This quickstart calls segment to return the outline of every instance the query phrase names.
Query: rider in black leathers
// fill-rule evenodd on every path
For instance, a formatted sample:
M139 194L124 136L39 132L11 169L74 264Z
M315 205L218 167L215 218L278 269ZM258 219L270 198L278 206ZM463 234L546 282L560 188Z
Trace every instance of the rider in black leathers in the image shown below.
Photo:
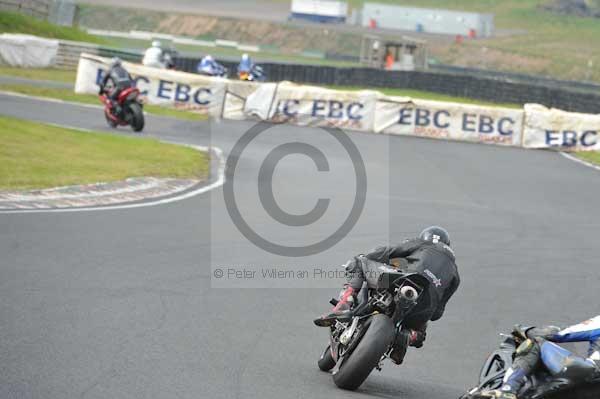
M105 75L100 85L99 95L105 93L105 88L109 81L111 82L112 90L108 93L108 97L111 101L116 114L120 113L120 108L117 100L120 93L124 90L133 86L134 86L134 80L128 72L122 65L120 58L113 58L110 68Z
M430 281L429 289L421 296L417 305L403 323L404 333L396 340L407 340L404 344L397 342L399 349L392 358L396 363L401 363L405 353L407 345L421 347L426 337L426 330L428 321L436 321L442 317L447 303L459 287L460 279L455 261L454 251L450 247L450 240L447 231L440 227L433 226L424 230L418 238L408 240L396 246L381 246L367 254L355 257L346 264L346 271L349 276L349 281L341 295L338 303L331 312L315 320L315 324L319 326L330 326L336 318L349 311L356 295L369 275L376 272L377 263L373 263L368 260L384 263L397 267L404 267L408 271L420 273Z

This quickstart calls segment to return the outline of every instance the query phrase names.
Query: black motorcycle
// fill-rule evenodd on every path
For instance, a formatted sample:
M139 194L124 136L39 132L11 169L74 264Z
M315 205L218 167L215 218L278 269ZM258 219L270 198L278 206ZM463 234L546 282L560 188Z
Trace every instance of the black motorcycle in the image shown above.
M332 371L333 382L342 389L353 390L357 389L374 369L381 370L383 362L395 350L406 351L407 341L403 342L404 348L399 345L403 321L415 307L421 294L427 289L429 282L426 277L416 273L405 273L382 263L378 268L377 278L368 286L376 288L364 288L360 291L354 308L346 314L337 318L330 328L330 343L317 363L322 371ZM335 306L338 300L332 299L331 303Z
M596 367L582 358L572 355L566 357L562 349L554 344L547 342L548 347L543 349L542 359L553 364L554 373L545 366L541 367L530 377L517 395L519 399L600 399L600 373ZM502 386L505 375L513 363L518 346L527 339L526 333L527 329L521 326L516 326L511 335L501 334L504 338L499 348L488 357L481 370L479 378L479 385L464 395L459 399L472 399L489 398L481 394L486 391L498 389Z

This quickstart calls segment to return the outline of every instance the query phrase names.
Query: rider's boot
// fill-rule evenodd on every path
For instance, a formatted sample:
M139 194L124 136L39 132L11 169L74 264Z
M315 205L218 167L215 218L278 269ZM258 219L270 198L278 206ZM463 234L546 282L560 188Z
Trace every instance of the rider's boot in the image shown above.
M421 348L426 338L426 332L428 324L427 322L423 322L425 323L414 324L407 330L409 333L409 346L419 348Z
M396 335L393 345L393 349L390 354L390 358L394 363L398 365L402 364L408 348L410 341L410 330L400 330Z
M331 312L320 317L314 320L314 324L320 327L328 327L332 325L336 319L349 315L352 304L354 302L354 298L355 290L351 286L347 286L340 295L340 299Z
M498 390L486 391L476 396L479 399L479 398L484 399L482 398L489 399L518 399L515 393L509 392L504 391L501 389Z
M119 117L121 113L122 109L117 100L112 98L113 97L109 97L109 100L111 104L111 111L113 115Z
M113 100L113 104L114 114L118 116L121 116L122 110L122 108L118 102L119 101Z
M393 349L390 355L391 360L398 365L402 364L408 348L409 346L419 348L423 346L426 336L427 322L423 323L411 323L411 328L404 328L397 333L393 345Z
M516 368L510 372L509 377L505 380L504 384L500 389L485 391L479 396L483 398L506 399L517 399L517 394L524 384L526 378L526 374L524 370L520 368Z

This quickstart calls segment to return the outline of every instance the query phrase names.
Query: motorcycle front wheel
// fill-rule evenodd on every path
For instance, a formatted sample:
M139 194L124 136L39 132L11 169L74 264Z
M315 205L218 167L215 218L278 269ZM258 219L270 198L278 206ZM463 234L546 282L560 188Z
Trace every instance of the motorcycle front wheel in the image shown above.
M364 382L371 372L378 364L381 358L390 346L395 336L395 329L392 320L386 315L378 314L372 317L371 322L366 332L352 353L345 359L337 372L333 376L334 383L340 388L348 390L355 390Z
M334 367L336 363L333 358L331 354L331 351L330 346L327 346L321 357L318 361L318 366L320 370L325 371L329 371Z

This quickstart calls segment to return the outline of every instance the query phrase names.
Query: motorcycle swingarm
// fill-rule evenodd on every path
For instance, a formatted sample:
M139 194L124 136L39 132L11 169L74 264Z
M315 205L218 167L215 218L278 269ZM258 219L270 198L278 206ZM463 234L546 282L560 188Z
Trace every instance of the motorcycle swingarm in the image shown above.
M336 354L333 359L336 359L336 365L334 371L338 369L341 365L345 357L349 354L351 354L361 340L369 326L371 321L372 320L368 319L360 327L358 331L358 335L351 340L350 344L342 357L338 357L340 342L334 342L336 343L330 341L330 348L335 348ZM364 316L356 316L359 320L373 316L373 314L369 314Z

